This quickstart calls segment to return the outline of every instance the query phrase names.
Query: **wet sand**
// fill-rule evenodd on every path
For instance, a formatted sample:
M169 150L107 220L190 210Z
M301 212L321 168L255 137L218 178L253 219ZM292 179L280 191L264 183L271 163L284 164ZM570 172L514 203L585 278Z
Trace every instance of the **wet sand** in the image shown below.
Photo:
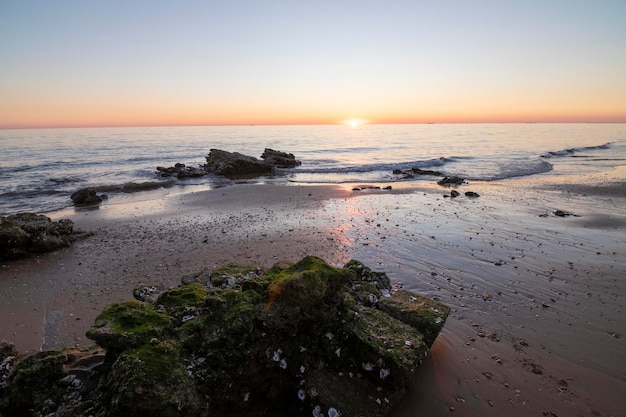
M316 255L339 267L353 257L376 269L387 272L395 284L440 300L453 308L453 312L409 389L409 394L393 415L405 417L450 415L471 416L619 416L626 407L626 321L624 314L626 291L626 188L621 173L589 178L568 179L545 175L530 179L463 185L458 191L478 191L480 198L444 198L449 191L435 184L395 186L393 190L352 190L352 186L237 185L213 190L161 190L108 201L97 209L54 213L53 218L72 218L77 228L96 234L63 250L20 261L2 263L0 274L0 339L13 340L22 353L90 343L83 335L103 307L114 301L132 299L132 288L144 284L168 287L178 285L181 275L231 262L245 262L267 267L282 259L295 261L307 254ZM554 216L556 210L571 212L575 216Z

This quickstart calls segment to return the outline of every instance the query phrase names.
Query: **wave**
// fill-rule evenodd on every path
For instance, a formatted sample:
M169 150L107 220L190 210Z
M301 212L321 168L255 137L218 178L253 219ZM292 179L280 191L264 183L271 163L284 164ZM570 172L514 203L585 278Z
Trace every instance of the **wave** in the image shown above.
M574 156L581 157L574 154L581 152L597 150L601 150L610 149L613 142L609 142L602 145L573 148L570 148L557 151L550 151L540 156L543 158L564 157L572 157Z
M297 174L302 173L313 174L336 173L364 173L382 171L386 171L390 172L396 169L404 170L408 170L415 167L418 168L437 167L445 165L447 162L451 162L451 160L443 157L426 160L414 161L395 163L366 164L362 165L356 165L340 167L308 167L304 166L288 169L279 169L278 172L288 172Z
M553 170L553 165L547 161L541 160L537 160L535 161L525 161L518 164L508 162L505 166L501 167L500 172L490 179L495 180L529 176L549 172Z
M78 183L84 181L83 179L76 177L54 177L52 178L48 178L47 182L48 181L52 183L59 184Z

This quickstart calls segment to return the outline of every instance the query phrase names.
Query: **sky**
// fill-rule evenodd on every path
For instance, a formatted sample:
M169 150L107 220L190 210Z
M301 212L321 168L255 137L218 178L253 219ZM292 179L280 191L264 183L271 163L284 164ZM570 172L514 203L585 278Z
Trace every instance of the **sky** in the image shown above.
M339 123L354 119L375 123L555 122L626 122L626 0L502 0L380 1L324 0L190 1L0 0L0 128L45 127L249 124L302 124Z

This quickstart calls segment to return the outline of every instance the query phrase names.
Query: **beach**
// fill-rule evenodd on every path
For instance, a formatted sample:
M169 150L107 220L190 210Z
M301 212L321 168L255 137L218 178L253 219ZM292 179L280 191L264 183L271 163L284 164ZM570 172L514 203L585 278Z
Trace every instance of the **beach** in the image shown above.
M204 190L199 187L149 191L106 201L99 208L61 211L50 214L53 219L70 218L77 228L94 234L68 248L22 260L3 262L0 272L0 339L12 340L21 353L91 344L84 334L103 307L115 301L132 299L132 289L142 285L176 287L183 275L233 262L254 264L266 269L279 260L297 261L306 255L316 255L339 267L353 258L389 275L395 285L443 301L453 311L427 358L416 374L404 401L394 410L393 417L453 415L468 416L618 416L626 407L626 362L624 309L626 296L626 200L623 168L598 174L575 177L544 175L490 182L473 181L458 188L462 195L448 198L451 189L428 183L394 184L392 191L355 184L325 185L240 184ZM475 191L480 197L466 197L465 191Z

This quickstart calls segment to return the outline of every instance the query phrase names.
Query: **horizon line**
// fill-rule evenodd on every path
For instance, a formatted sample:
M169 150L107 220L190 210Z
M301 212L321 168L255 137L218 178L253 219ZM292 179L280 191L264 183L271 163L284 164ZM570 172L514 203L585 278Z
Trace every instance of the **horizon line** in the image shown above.
M152 124L148 123L128 124L84 124L73 125L69 124L51 125L30 125L0 126L0 130L17 130L40 129L70 129L75 128L79 129L96 128L133 128L166 127L213 127L278 126L320 126L343 125L350 124L346 121L339 122L310 123L213 123L205 124L201 123L195 124L176 123L168 124ZM449 121L442 122L432 121L408 122L371 122L360 119L359 126L370 125L411 125L454 124L625 124L626 120L613 120L609 121L605 120L569 121L558 120L550 121Z

